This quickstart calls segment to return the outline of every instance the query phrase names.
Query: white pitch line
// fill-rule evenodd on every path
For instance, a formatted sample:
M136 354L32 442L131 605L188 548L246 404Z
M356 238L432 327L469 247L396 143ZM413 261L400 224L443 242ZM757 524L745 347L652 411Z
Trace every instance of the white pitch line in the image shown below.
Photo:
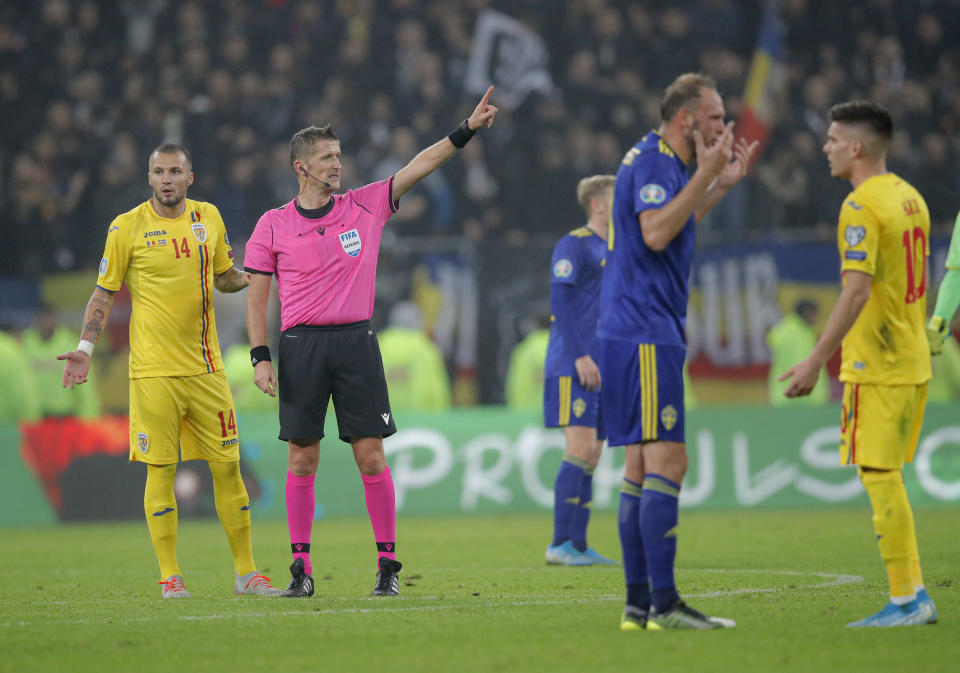
M499 597L500 601L479 600L472 604L363 608L326 608L296 611L268 612L250 612L234 614L184 615L176 618L182 621L194 621L238 618L303 617L316 615L361 614L376 614L406 612L424 612L446 610L470 610L488 608L564 605L575 603L596 603L619 602L623 600L623 595L602 594L597 596L570 598L559 600L530 600L531 596L508 595ZM752 569L699 569L691 569L698 572L733 574L739 573L788 575L793 576L816 576L831 580L813 584L797 585L794 589L815 589L859 583L864 581L863 576L825 572ZM758 593L772 593L789 590L789 587L755 587L699 593L683 594L688 597L699 598L731 596ZM58 625L99 623L105 620L86 619L55 621L46 616L41 623L48 627L53 620ZM18 621L14 622L0 622L0 628L35 626L41 622ZM466 597L444 598L437 596L417 596L414 600L458 600ZM120 623L156 621L156 615L148 617L128 619ZM356 599L336 598L330 600L343 601ZM381 599L367 599L374 602L382 603Z

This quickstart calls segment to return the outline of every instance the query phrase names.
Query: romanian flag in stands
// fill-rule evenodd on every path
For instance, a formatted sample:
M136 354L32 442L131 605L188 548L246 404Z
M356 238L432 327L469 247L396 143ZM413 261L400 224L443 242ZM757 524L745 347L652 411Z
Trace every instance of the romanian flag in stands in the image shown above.
M754 162L763 150L776 120L778 107L785 96L787 83L787 71L776 0L768 0L760 28L757 44L748 76L742 110L736 126L737 134L745 138L750 142L756 140L760 142L758 150L754 155Z

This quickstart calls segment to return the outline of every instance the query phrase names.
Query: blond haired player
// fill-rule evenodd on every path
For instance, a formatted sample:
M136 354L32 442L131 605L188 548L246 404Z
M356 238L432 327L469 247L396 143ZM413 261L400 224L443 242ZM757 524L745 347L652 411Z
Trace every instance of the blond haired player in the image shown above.
M792 379L785 393L789 398L810 394L822 366L842 342L842 362L840 380L844 382L840 453L842 463L856 466L873 508L873 520L880 552L887 570L891 600L881 611L847 626L904 626L937 622L937 610L923 586L912 512L902 478L903 463L912 461L922 424L931 369L925 330L929 213L923 198L910 184L886 169L885 156L892 133L892 118L884 107L860 100L832 106L825 150L833 177L850 180L854 188L841 207L838 236L843 287L822 335L811 354L779 378Z
M214 205L185 198L193 179L190 152L176 144L163 144L150 155L148 177L154 196L110 223L96 287L85 310L83 330L77 350L58 356L66 361L62 383L69 387L86 382L93 348L109 318L115 294L125 282L133 300L130 322L130 460L148 464L143 507L159 563L163 598L189 597L176 556L178 514L173 486L178 460L206 460L213 476L216 510L230 542L236 574L234 588L236 594L280 595L258 571L252 558L249 499L239 471L239 444L233 400L223 369L215 323L212 291L236 292L248 286L248 277L233 267L231 250L221 216Z

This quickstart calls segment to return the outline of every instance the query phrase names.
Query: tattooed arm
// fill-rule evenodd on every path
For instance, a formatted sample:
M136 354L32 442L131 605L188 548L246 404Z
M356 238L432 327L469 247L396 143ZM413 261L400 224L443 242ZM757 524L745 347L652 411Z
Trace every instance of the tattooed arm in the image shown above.
M249 285L249 274L241 271L233 267L223 273L215 275L214 280L214 285L217 290L224 293L233 293L241 290Z
M94 291L86 307L81 336L81 342L89 342L91 350L99 338L108 319L113 305L115 292L97 286ZM57 360L66 360L62 381L63 387L78 385L86 382L90 364L90 354L80 349L58 355Z

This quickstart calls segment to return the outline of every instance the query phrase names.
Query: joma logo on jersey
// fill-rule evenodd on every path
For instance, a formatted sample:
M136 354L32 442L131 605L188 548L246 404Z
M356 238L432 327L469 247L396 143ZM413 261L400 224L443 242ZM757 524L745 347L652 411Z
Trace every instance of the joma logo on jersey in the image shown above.
M160 236L166 236L167 232L164 230L158 230L154 231L144 232L144 238L148 238Z
M339 239L342 247L345 252L352 257L357 257L360 253L362 247L362 243L357 229L352 229L352 230L339 234Z

